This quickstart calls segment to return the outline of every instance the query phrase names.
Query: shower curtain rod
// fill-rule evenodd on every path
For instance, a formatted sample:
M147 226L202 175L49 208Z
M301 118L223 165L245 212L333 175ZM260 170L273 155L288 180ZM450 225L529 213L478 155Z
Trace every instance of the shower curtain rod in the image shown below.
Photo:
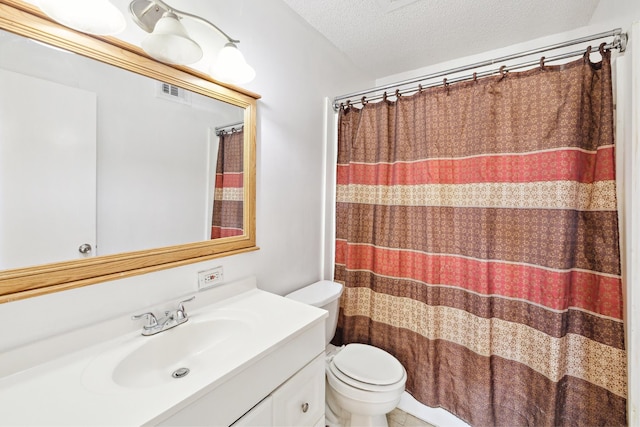
M424 85L419 83L456 73L493 65L507 61L563 48L609 37L614 37L613 41L604 45L604 49L617 49L621 52L625 52L628 35L618 28L610 31L595 34L568 41L517 53L450 69L365 90L335 97L333 103L335 112L346 103L350 105L366 103L373 100L382 99L388 97L386 91L390 89L396 89L390 96L396 96L426 88L442 85L443 81L435 82ZM501 72L529 67L541 63L541 59L536 60L505 67L504 65L499 68L448 79L445 83L454 83L475 78L484 77ZM565 59L586 53L584 48L576 51L543 58L545 63ZM414 86L400 90L400 87L413 84Z
M233 129L244 126L244 121L239 121L241 122L237 122L229 124L223 126L215 127L215 134L219 136L222 132L226 132L228 128L229 129Z

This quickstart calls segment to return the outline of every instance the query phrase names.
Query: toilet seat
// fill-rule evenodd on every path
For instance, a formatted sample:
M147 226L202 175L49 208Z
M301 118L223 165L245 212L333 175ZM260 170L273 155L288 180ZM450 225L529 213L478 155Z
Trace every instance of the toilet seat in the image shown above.
M361 344L349 344L336 354L327 367L335 377L344 383L361 390L376 392L383 392L392 391L405 384L406 378L406 372L403 366L395 357L383 350L369 345Z

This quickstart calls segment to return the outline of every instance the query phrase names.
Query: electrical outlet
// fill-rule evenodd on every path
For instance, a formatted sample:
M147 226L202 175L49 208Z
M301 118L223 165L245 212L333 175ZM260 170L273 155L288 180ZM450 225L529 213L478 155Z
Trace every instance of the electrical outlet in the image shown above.
M208 270L198 272L198 277L199 289L202 289L214 286L223 283L223 266L219 266Z

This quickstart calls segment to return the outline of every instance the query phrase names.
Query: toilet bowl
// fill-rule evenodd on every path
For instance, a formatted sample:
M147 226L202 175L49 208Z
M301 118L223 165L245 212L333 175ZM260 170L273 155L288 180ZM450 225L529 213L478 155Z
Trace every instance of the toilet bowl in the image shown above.
M331 350L327 355L326 362L326 424L332 426L387 426L386 414L396 407L405 388L406 372L403 366L394 356L383 350L367 344L354 343ZM320 281L287 295L286 297L327 310L329 314L326 324L326 340L327 348L334 347L329 344L335 333L340 296L343 289L342 285L331 281Z

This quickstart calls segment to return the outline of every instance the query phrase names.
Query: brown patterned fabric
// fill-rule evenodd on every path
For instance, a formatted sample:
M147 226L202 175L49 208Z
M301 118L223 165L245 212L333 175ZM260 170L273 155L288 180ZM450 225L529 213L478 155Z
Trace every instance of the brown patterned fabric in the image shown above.
M223 237L243 235L243 202L244 198L243 177L243 157L244 135L242 130L224 133L219 136L219 141L217 162L211 237L213 239Z
M408 371L407 391L424 404L444 408L474 426L626 425L627 382L616 193L610 53L606 51L601 63L593 64L587 58L561 65L424 90L411 96L342 110L339 118L337 200L336 281L345 283L335 344L359 342L381 347L397 357Z

